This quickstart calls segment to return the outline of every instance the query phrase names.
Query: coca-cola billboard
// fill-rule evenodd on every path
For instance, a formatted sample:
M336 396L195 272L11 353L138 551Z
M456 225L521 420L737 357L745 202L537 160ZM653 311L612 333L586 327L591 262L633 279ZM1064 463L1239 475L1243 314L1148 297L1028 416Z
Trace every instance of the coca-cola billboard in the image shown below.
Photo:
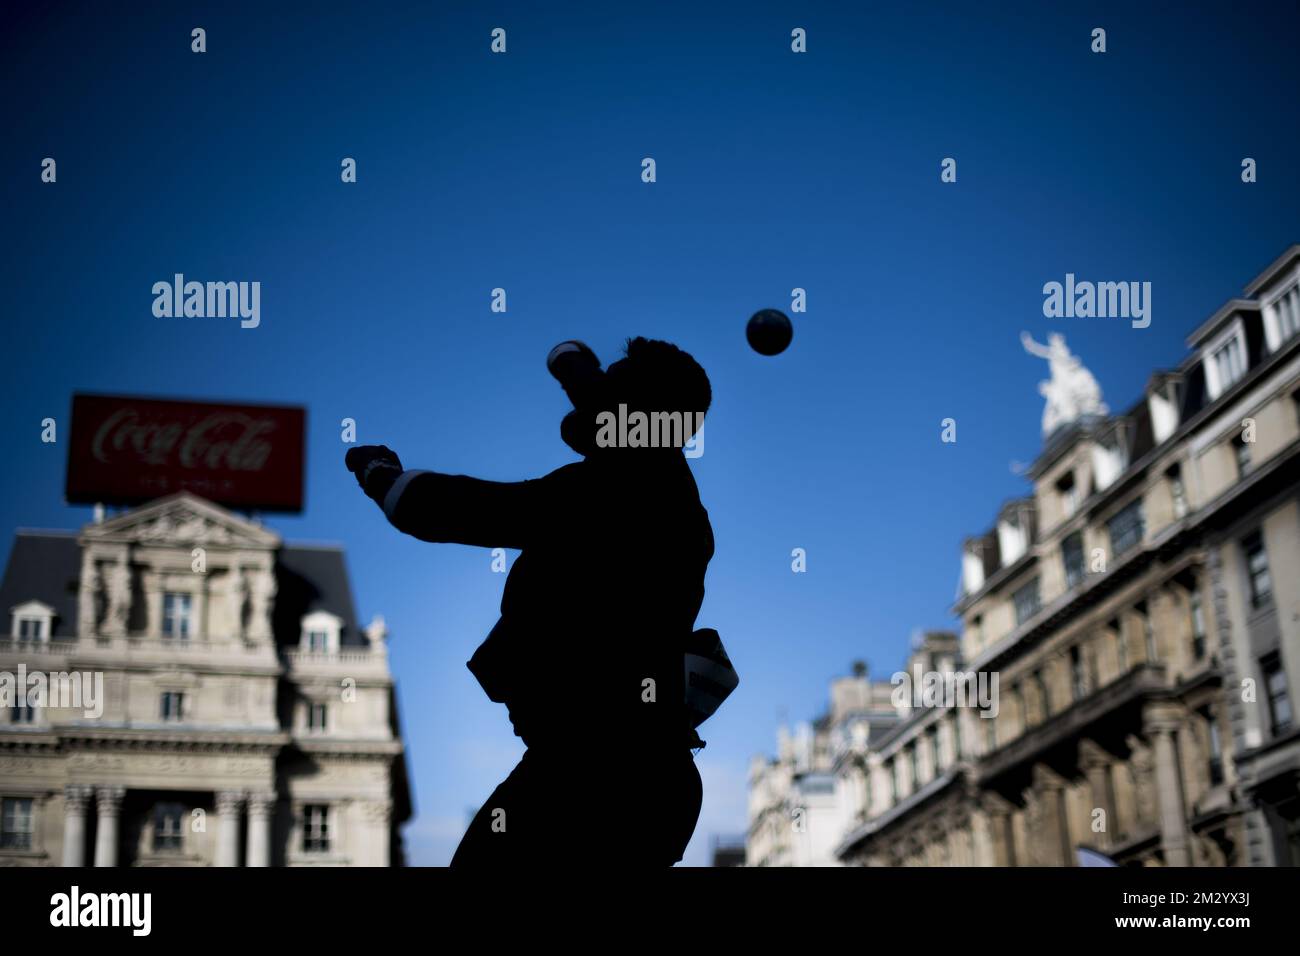
M302 510L305 410L298 407L199 403L116 396L78 394L73 397L66 494L69 503L133 504L185 490L221 504L237 508L296 512Z

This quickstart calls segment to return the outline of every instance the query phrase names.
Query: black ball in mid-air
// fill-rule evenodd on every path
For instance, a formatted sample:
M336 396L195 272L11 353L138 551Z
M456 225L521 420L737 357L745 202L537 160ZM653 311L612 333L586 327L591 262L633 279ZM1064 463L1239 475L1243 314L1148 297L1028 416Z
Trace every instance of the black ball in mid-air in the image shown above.
M757 312L749 319L746 329L746 335L749 345L758 353L765 356L773 356L781 353L789 346L793 336L792 322L784 313L775 309L764 309Z

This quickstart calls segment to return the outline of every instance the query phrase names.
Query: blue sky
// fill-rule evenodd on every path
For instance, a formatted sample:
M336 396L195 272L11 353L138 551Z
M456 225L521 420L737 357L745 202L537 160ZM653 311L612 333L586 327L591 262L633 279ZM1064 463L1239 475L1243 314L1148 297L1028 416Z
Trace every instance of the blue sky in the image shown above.
M1287 5L931 4L869 11L834 4L474 5L469 4L63 5L10 20L0 39L5 147L0 153L6 369L0 383L10 462L0 475L0 529L80 526L90 511L62 504L65 447L40 444L40 419L66 418L73 390L305 404L308 409L307 511L268 520L285 538L346 544L359 614L387 617L419 814L407 832L414 863L446 863L467 817L517 760L521 745L463 665L495 619L503 581L484 550L423 544L393 532L343 469L339 420L356 418L361 442L386 442L410 465L508 480L539 475L572 459L557 434L566 399L543 370L547 349L562 338L582 337L608 361L629 334L666 338L693 352L710 373L716 398L695 472L718 539L699 625L719 628L743 678L738 692L704 728L705 810L687 862L704 863L710 835L744 830L744 773L750 754L771 749L779 713L810 718L823 706L827 680L864 656L879 676L895 670L916 627L949 626L961 538L989 526L1001 501L1026 489L1009 465L1037 454L1045 364L1021 351L1018 333L1060 331L1097 377L1113 410L1133 403L1152 369L1181 362L1186 335L1299 236L1296 9ZM1044 319L1041 287L1070 273L1097 281L1151 281L1153 324L1139 331L1120 319ZM261 281L263 323L153 317L151 286L178 271L193 279ZM788 308L793 287L808 290L791 349L775 359L748 350L743 322L758 307ZM207 29L209 53L190 53L192 27ZM508 53L489 53L489 31L506 28ZM1089 52L1092 27L1107 28L1108 52ZM357 159L358 183L340 183L341 158ZM808 30L808 54L790 52L792 28ZM45 156L58 160L58 184L38 180ZM1242 184L1240 161L1256 158L1260 181ZM957 183L939 182L942 158L957 159ZM492 288L506 288L508 313L489 311ZM790 572L792 548L807 549L808 573ZM957 419L958 442L940 442L941 419ZM645 156L657 160L657 183L640 181Z

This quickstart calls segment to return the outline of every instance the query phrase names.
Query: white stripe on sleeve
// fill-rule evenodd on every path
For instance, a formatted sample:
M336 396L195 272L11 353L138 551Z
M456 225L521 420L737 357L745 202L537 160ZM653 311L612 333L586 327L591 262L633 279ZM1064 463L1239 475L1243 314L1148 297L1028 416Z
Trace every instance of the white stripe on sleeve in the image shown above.
M405 470L396 480L385 497L383 504L383 509L387 518L392 521L396 512L399 501L409 482L417 476L428 473L427 471L415 470Z

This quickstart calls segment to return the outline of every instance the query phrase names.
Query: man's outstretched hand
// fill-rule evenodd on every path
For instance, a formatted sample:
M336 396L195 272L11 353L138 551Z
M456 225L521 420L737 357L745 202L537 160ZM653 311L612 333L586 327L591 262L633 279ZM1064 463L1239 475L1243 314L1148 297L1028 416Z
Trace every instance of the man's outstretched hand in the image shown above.
M345 457L345 465L356 477L359 485L368 496L381 504L393 484L402 473L403 467L400 460L395 452L383 445L365 445L349 449Z

